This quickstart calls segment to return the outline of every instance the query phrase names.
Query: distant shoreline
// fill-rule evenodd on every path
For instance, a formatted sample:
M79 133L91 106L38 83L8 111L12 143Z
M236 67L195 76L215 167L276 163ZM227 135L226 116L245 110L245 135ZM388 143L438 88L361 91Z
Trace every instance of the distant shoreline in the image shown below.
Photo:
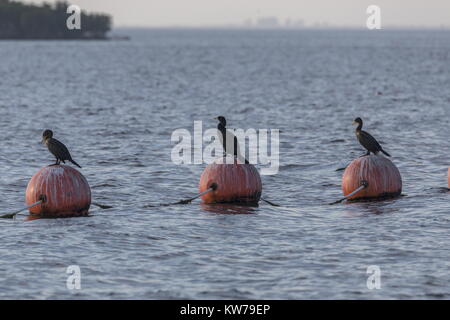
M325 31L337 31L341 30L346 31L369 31L373 32L392 31L450 31L450 27L414 27L386 26L379 30L370 30L364 27L344 26L310 26L299 28L273 27L273 28L254 27L238 26L117 26L112 29L112 31L119 31L123 32L127 30L203 30L233 30L240 31L238 30L247 31L316 31L314 30Z
M47 3L41 5L37 5L9 0L0 0L0 40L108 40L106 35L111 31L112 25L112 16L100 13L87 13L78 7L71 8L70 3L63 1L59 1L52 5Z
M81 41L85 42L96 41L127 41L131 40L131 36L127 36L123 35L125 36L109 36L102 38L0 38L0 42L5 41Z

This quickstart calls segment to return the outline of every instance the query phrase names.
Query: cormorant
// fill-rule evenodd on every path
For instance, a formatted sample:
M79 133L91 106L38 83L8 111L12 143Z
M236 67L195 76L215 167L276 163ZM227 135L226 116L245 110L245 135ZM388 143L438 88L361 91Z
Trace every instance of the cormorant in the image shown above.
M362 130L363 123L362 119L358 117L353 121L353 125L358 125L355 132L358 140L362 146L366 149L367 149L367 154L365 155L369 155L371 151L372 153L377 154L381 151L381 152L390 157L391 155L385 151L383 149L374 137L367 132Z
M46 145L47 146L49 151L54 155L56 159L56 163L53 165L59 165L62 160L64 164L66 159L78 167L81 168L81 166L76 163L72 158L66 146L62 143L53 137L53 133L52 131L47 129L43 133L42 143Z
M221 116L218 117L214 119L219 121L218 127L217 128L221 134L219 136L222 145L224 149L224 152L229 154L235 157L240 161L246 164L249 164L249 162L245 157L241 155L239 145L237 139L237 138L233 133L226 129L226 121L225 117ZM227 149L227 141L234 141L233 145L229 145Z

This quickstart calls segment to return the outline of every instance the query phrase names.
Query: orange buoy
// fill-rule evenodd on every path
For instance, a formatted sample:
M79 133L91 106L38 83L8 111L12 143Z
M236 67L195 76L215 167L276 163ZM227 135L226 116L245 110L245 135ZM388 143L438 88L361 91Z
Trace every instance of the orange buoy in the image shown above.
M359 199L382 198L400 196L402 189L402 181L400 173L396 166L388 159L380 155L370 155L358 158L351 162L347 167L344 172L342 180L342 189L344 196L348 195L362 185L364 181L368 183L368 186L347 199Z
M33 207L28 211L34 215L38 215L46 217L66 217L87 215L91 202L91 191L88 183L84 176L77 170L69 166L63 165L52 165L40 169L31 179L28 184L26 191L26 204L30 205L42 199L43 203Z
M257 204L260 199L262 190L262 183L258 170L251 164L243 164L233 163L225 158L219 158L207 166L200 177L199 192L201 193L214 186L214 190L201 196L203 202L208 204L213 203L238 203Z

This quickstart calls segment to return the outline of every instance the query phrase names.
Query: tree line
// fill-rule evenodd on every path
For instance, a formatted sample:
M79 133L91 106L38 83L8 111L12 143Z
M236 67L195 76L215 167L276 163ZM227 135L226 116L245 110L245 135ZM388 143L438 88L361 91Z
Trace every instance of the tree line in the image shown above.
M67 14L67 8L71 5L65 1L59 1L53 5L46 3L41 5L27 4L10 0L0 0L0 39L105 39L107 32L111 30L112 20L111 16L104 14L89 14L84 11L81 12L81 29L75 29L71 30L67 27L66 22L70 14Z

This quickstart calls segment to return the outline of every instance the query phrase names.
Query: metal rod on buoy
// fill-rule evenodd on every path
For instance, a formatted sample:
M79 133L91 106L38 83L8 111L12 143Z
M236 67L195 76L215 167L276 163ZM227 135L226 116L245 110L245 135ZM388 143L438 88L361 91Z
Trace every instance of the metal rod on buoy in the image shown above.
M166 206L182 204L188 204L194 200L208 193L216 190L217 188L217 184L215 183L213 183L208 189L203 192L202 192L194 197L187 199L178 201L178 202L165 204L161 204L158 206ZM157 207L154 205L146 205L148 206L144 206L144 208L149 207Z
M362 181L362 183L360 187L359 187L355 190L346 196L345 199L350 197L354 195L355 194L368 186L368 182L366 181Z
M360 186L352 192L343 198L332 203L329 203L329 205L331 205L339 203L345 200L354 195L360 191L368 187L368 182L366 181L362 181Z
M192 198L184 200L180 200L180 201L176 203L171 203L174 204L187 204L200 197L205 194L210 193L208 192L215 191L217 188L217 184L215 183L213 183L208 189Z
M42 203L43 201L44 200L40 200L24 208L12 213L8 214L7 214L0 216L0 218L11 219L15 217L15 215L16 215L21 212L29 209L37 205Z
M210 188L203 192L199 194L192 198L185 200L181 200L184 201L186 202L186 201L190 202L202 196L203 195L215 190L215 188L210 187Z

